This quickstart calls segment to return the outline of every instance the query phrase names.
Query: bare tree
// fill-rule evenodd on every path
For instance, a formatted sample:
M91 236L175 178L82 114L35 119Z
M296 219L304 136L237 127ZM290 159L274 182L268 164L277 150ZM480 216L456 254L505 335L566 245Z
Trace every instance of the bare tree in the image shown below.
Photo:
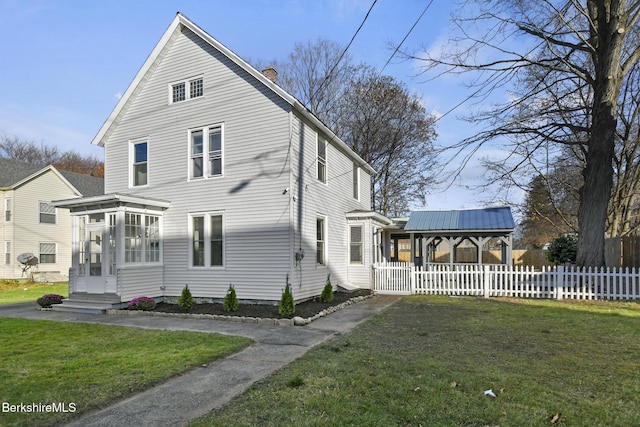
M473 11L473 17L456 19L462 36L456 41L461 48L423 57L429 69L442 67L449 72L476 72L477 95L485 96L495 89L509 86L514 89L508 101L484 111L471 119L483 121L490 129L460 143L456 148L464 150L504 136L511 142L514 155L511 171L530 161L540 150L555 144L577 145L584 154L583 185L580 191L578 265L604 266L604 243L609 203L613 186L613 168L618 120L618 106L622 85L640 58L640 46L637 42L640 1L608 0L577 0L526 2L518 0L471 2L462 10ZM474 33L473 26L483 31Z
M32 141L25 141L15 136L10 137L4 135L0 137L0 157L10 158L37 165L52 165L59 169L98 177L104 177L104 169L103 162L92 156L84 156L74 151L60 152L57 147L53 147L42 144L38 145Z
M435 163L432 141L436 135L433 125L435 118L427 114L418 97L409 94L405 86L388 76L378 76L374 70L370 69L349 81L349 88L340 98L340 105L336 130L339 135L378 172L372 179L372 209L385 215L397 216L405 214L413 201L424 205L428 186L435 181L430 172L433 168Z
M316 42L296 43L286 62L277 64L279 84L298 99L321 120L332 129L336 123L336 104L339 100L340 95L346 90L349 82L362 66L353 64L351 57L348 53L343 54L343 48L336 42L319 38Z

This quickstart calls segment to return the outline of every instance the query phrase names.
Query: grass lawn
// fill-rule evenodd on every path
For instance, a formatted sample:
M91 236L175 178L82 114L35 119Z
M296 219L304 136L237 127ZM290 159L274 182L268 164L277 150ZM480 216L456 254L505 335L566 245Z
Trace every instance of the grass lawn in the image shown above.
M56 294L68 297L68 283L64 282L47 284L47 283L29 282L25 280L0 280L0 304L7 304L32 301L37 308L36 300L46 294Z
M203 333L159 331L91 324L0 318L0 403L15 405L65 403L67 410L73 402L76 413L16 413L0 412L0 426L13 426L53 425L87 410L103 407L112 402L161 382L170 377L217 358L231 354L248 345L250 339Z
M636 426L640 425L640 303L626 303L466 298L414 296L406 298L347 334L320 345L295 362L254 387L227 406L192 424L196 426L282 426L352 426ZM491 388L497 397L488 397L483 392Z

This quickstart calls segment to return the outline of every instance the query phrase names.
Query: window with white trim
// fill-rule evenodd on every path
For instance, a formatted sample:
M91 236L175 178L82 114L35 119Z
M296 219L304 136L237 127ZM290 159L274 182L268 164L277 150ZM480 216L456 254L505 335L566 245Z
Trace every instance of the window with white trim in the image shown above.
M323 183L327 182L326 170L327 168L327 144L325 140L321 138L317 138L317 159L316 163L317 165L317 180Z
M131 172L131 186L143 186L148 184L148 143L145 139L141 141L135 141L131 143L131 163L132 167Z
M190 232L191 240L190 263L192 267L224 267L224 215L221 213L203 213L190 215Z
M117 222L116 214L111 213L107 214L108 220L108 276L116 276L116 250L117 242L116 238Z
M196 77L198 78L189 79L182 81L176 82L170 85L170 93L169 97L170 103L176 103L204 96L204 92L203 77Z
M53 242L40 242L39 245L39 264L55 264L56 262L57 245Z
M317 248L316 255L317 265L326 265L326 218L322 217L316 217L316 232Z
M45 202L39 202L39 222L42 224L56 224L56 208L49 203Z
M160 217L155 215L126 212L124 225L125 237L124 245L125 253L125 263L155 263L160 262L161 258L160 227Z
M6 241L5 244L5 263L6 265L10 265L11 263L11 243L10 241Z
M85 274L86 265L87 259L85 258L86 250L86 243L87 243L85 234L86 226L86 217L81 215L78 219L78 275L82 278Z
M11 199L6 197L4 205L5 215L5 221L8 222L11 220Z
M354 199L359 200L360 198L360 188L359 190L360 183L359 174L359 170L360 168L358 166L354 161L353 166L353 195Z
M350 241L349 252L349 260L350 264L363 264L363 229L362 225L350 225L349 236Z
M191 179L220 176L223 174L223 124L218 124L190 130L189 133L190 157L189 172Z

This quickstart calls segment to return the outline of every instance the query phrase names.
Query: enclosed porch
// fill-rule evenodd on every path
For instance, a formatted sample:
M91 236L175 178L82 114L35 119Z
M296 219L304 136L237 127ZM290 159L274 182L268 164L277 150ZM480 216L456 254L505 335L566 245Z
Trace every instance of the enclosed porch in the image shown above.
M163 213L169 206L169 202L153 199L117 194L111 194L92 197L54 201L56 207L70 209L73 224L72 247L72 266L69 272L69 297L60 308L76 308L80 306L92 307L100 310L118 306L136 296L144 294L150 296L162 296L163 259L162 226ZM135 283L132 289L123 289L122 283Z

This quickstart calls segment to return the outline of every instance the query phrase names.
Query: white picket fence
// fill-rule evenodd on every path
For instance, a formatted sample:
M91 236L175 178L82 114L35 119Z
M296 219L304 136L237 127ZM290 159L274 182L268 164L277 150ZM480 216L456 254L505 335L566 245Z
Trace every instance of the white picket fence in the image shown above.
M410 263L386 262L375 264L373 268L374 289L377 293L403 295L418 294L469 295L489 297L511 297L565 299L590 299L631 300L640 299L640 270L624 268L584 268L572 266L547 267L539 270L524 266L461 264L430 264L424 269L415 266Z

